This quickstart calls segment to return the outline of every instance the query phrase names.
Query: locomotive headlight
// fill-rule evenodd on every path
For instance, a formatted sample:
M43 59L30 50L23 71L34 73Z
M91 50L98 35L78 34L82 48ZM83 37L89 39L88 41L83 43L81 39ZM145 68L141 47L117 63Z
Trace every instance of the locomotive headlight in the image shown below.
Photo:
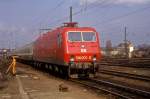
M96 61L96 57L95 58L94 56L93 61Z
M70 61L73 62L74 60L74 58L70 58Z
M93 61L94 61L98 60L96 59L96 55L93 56Z
M74 58L73 54L70 58L70 61L73 62L74 62Z

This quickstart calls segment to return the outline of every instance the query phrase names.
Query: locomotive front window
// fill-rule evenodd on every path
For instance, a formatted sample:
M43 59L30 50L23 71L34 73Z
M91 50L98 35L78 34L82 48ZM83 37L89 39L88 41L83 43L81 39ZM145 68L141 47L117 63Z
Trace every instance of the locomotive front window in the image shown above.
M82 32L83 40L84 41L96 41L96 34L93 32Z
M82 41L81 32L69 32L68 35L68 40L71 41Z

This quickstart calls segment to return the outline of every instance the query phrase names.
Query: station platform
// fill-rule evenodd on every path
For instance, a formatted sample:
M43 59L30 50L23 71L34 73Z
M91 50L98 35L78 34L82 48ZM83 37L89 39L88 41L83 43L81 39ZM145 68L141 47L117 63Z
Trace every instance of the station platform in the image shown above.
M93 91L86 88L82 86L57 77L55 77L47 73L40 71L36 70L31 67L30 66L19 63L18 62L16 68L17 66L16 74L17 75L12 78L9 78L7 87L2 89L0 89L0 99L105 99L107 98L105 95L101 94L97 94ZM59 89L60 85L63 85L67 87L67 90L63 91L60 91Z

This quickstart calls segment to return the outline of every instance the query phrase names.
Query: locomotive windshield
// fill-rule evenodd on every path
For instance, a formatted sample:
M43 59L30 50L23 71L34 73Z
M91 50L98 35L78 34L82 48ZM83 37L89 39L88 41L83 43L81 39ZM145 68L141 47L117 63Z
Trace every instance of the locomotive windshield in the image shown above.
M82 32L83 40L84 41L96 41L96 36L94 32Z
M81 32L70 32L69 31L68 36L69 41L82 41L81 34Z
M68 35L68 40L73 42L76 41L80 41L84 42L85 41L96 41L96 34L93 32L69 32Z

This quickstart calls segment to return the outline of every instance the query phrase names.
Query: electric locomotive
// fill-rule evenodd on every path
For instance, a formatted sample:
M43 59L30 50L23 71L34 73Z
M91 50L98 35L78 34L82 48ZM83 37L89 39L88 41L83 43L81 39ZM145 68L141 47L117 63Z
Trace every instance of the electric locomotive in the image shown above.
M55 71L61 74L65 73L66 74L70 77L89 76L95 75L98 69L97 63L101 58L100 48L98 32L97 34L96 30L90 27L79 27L78 28L77 23L73 22L71 23L64 23L64 26L57 28L48 32L42 36L41 36L36 40L33 51L33 60L35 61L47 63L50 63L50 65L46 65Z
M21 48L21 50L16 51L16 55L20 56L18 60L24 61L33 65L34 67L45 68L51 72L56 74L56 73L60 75L64 75L68 77L74 78L81 77L91 77L95 76L98 70L98 65L96 64L100 61L101 57L100 49L99 38L98 34L94 28L88 27L78 27L77 23L73 22L69 23L64 23L64 25L53 30L51 30L46 33L42 35L33 43L32 43L25 47Z

